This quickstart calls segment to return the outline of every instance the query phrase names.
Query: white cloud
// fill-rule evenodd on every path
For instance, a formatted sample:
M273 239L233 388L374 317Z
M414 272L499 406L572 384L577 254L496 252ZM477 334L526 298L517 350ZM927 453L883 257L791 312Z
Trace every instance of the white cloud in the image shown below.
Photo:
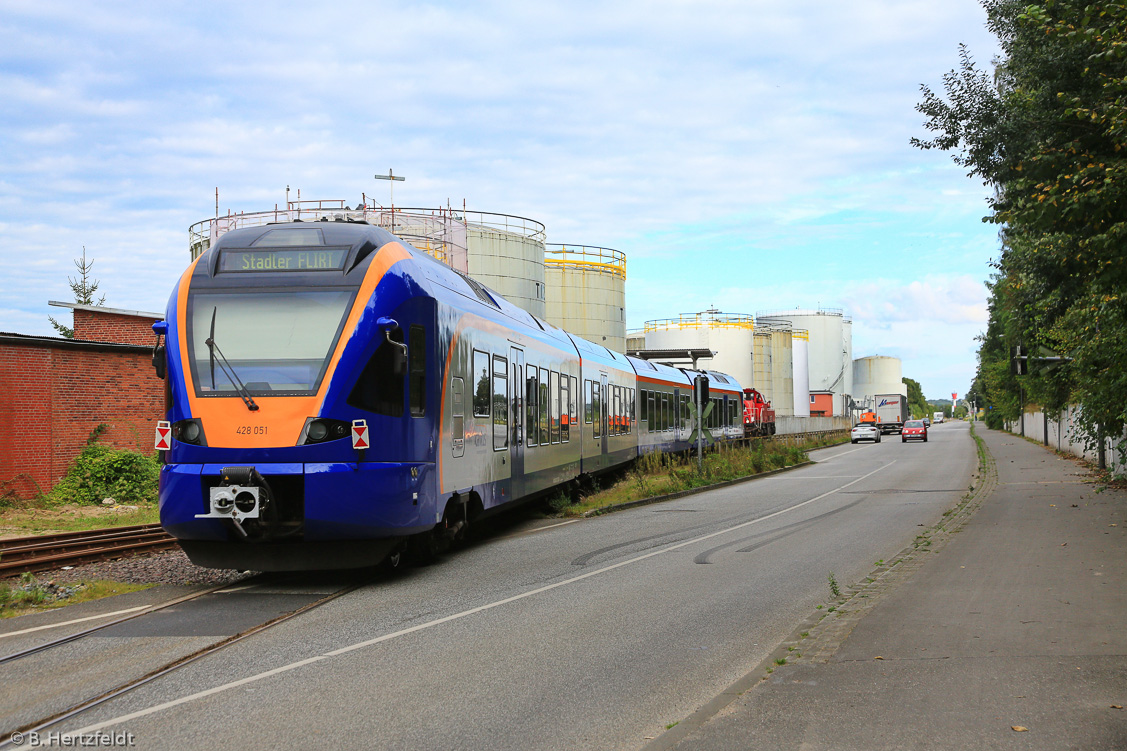
M853 309L867 327L907 325L911 298L934 314L933 327L971 325L982 303L956 280L984 278L994 246L991 229L980 224L986 193L945 155L911 149L907 138L924 134L916 105L920 83L937 84L965 40L981 62L995 52L977 1L870 0L849 4L722 1L592 3L339 3L328 6L246 3L217 7L186 2L95 4L76 14L71 3L7 1L0 31L0 140L18 147L0 150L0 329L42 320L27 333L48 333L46 299L68 299L66 277L83 244L96 262L109 305L158 311L187 259L187 226L212 214L217 186L222 210L265 210L284 200L287 184L307 198L386 199L387 186L371 177L392 168L409 179L395 185L397 205L454 204L535 218L548 226L549 240L616 247L629 253L629 317L637 322L717 305L739 312L818 303ZM891 299L873 287L879 278L896 290Z

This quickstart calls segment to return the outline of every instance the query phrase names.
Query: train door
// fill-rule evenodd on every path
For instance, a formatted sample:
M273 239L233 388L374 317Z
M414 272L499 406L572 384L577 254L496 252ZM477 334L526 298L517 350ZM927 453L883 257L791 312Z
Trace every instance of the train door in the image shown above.
M524 400L524 351L512 346L510 353L511 382L513 387L510 393L510 450L512 498L520 498L525 494L524 473L524 423L525 417Z
M608 377L606 373L600 374L600 386L601 404L602 408L599 416L601 428L601 446L600 451L603 456L608 455L608 419L609 413L607 397L608 395Z

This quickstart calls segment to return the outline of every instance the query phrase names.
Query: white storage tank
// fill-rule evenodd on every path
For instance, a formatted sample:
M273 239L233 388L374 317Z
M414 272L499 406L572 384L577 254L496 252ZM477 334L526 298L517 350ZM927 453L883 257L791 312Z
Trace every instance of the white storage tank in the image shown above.
M804 330L792 330L793 346L792 358L793 370L794 415L798 417L810 417L809 356L809 334Z
M545 227L542 223L520 217L486 212L464 212L467 229L468 274L486 286L497 291L510 302L541 318L546 317L546 286L544 262Z
M854 390L852 395L858 404L863 404L877 394L888 394L893 393L907 395L907 388L903 381L901 360L895 357L885 356L869 356L854 360L852 369Z
M547 244L544 251L544 279L547 285L547 295L545 317L553 325L618 352L624 352L627 347L625 312L626 256L621 251L592 246L557 244Z
M753 379L750 385L758 390L768 402L774 406L772 372L773 374L772 351L771 345L772 337L770 329L765 326L755 330L753 348Z
M806 330L809 336L808 353L809 387L811 392L824 391L833 392L834 415L839 416L845 414L845 397L848 387L852 382L852 365L851 322L840 309L824 309L812 310L796 309L789 311L760 312L757 316L757 325L787 325L793 330Z
M774 326L771 330L772 373L772 406L778 416L793 416L795 412L794 405L793 364L793 334L790 326Z
M646 349L645 340L645 335L644 330L639 330L635 329L627 332L626 339L626 345L627 351L634 351Z
M754 348L754 320L752 316L741 314L725 314L715 309L693 314L685 314L676 318L647 321L645 325L645 349L707 349L717 353L712 359L699 361L698 367L722 372L732 376L744 387L754 384L752 360Z

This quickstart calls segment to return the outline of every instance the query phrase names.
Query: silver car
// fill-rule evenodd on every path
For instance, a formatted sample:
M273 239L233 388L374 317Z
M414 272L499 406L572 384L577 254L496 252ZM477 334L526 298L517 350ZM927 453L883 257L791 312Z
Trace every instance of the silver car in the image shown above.
M852 428L851 435L851 443L855 444L863 440L871 440L877 443L881 442L881 432L875 424L871 423L859 423Z

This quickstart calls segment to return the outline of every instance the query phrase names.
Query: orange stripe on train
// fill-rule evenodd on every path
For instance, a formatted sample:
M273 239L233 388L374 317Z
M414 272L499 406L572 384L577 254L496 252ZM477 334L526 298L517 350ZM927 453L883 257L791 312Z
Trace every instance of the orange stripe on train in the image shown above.
M202 420L208 446L228 448L261 448L295 445L306 419L320 414L329 383L348 340L355 331L366 307L380 281L395 263L410 258L410 253L396 241L381 247L369 267L331 358L324 378L316 395L299 397L255 397L260 409L254 412L247 410L237 397L196 397L187 354L187 304L188 286L195 263L186 271L182 279L178 303L179 315L183 324L180 328L180 348L189 398L190 414Z

